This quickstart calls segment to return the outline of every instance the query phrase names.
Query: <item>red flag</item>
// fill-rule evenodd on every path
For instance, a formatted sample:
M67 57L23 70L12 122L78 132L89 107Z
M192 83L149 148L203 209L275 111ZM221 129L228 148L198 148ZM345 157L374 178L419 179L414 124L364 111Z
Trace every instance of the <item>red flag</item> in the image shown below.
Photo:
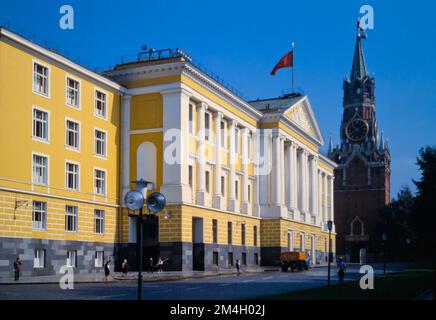
M293 50L291 50L291 51L285 54L279 61L275 66L271 72L271 75L275 75L276 71L282 68L289 67L293 67Z

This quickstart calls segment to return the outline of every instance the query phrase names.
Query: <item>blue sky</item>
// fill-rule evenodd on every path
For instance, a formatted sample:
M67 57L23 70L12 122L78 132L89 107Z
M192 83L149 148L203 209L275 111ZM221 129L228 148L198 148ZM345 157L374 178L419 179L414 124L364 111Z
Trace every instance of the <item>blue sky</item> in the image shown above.
M411 179L420 177L415 162L419 148L428 144L436 144L436 100L436 38L432 21L436 10L436 3L432 1L340 1L171 1L57 1L53 0L23 1L0 0L0 17L9 20L25 34L33 33L40 40L45 39L50 46L76 59L87 66L104 68L114 65L119 57L126 54L137 54L143 44L157 49L180 47L187 51L197 63L202 64L238 89L249 99L277 96L290 87L290 69L280 70L274 78L268 74L276 62L290 47L291 42L295 40L295 75L296 87L308 94L325 138L332 134L335 142L338 142L342 103L342 80L350 72L355 40L355 26L360 6L366 4L373 6L375 13L375 29L368 31L368 40L363 43L368 70L376 77L376 108L379 124L389 142L392 156L392 195L396 194L400 187L407 184L412 187ZM72 5L75 11L75 29L66 31L59 29L59 8L65 4Z

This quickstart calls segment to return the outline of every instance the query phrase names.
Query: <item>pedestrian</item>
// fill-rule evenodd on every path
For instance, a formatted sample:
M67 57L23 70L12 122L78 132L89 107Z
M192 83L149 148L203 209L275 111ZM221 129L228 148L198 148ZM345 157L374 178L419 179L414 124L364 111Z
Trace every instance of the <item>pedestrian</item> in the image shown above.
M104 268L105 278L105 282L109 281L108 280L109 275L110 277L110 265L111 261L110 259L105 263Z
M151 256L149 259L149 263L148 272L149 272L153 273L154 271L154 264L153 259Z
M238 277L240 274L240 264L239 259L237 259L235 264L237 272Z
M162 272L162 270L163 260L159 257L156 265L155 268L156 269L158 273Z
M14 262L14 267L15 281L18 281L19 279L21 266L22 264L19 258L18 256Z
M129 266L128 265L127 259L124 259L124 260L122 264L122 270L123 276L127 276Z
M338 272L339 282L342 283L344 279L346 266L342 258L339 258L338 263Z

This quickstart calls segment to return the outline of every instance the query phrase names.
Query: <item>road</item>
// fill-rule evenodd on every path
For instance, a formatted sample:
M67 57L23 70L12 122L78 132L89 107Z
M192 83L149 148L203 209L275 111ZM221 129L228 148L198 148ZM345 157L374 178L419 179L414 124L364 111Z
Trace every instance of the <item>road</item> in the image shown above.
M188 279L175 281L147 282L143 283L143 300L229 300L252 299L264 296L315 287L327 285L327 267L319 267L304 272L284 273L277 271L273 271L216 277ZM76 284L73 290L62 290L57 284L34 284L0 285L0 300L21 300L25 299L50 300L84 300L102 300L132 300L136 299L137 284L133 282L118 282L114 283ZM357 267L349 267L345 279L346 281L357 280L361 277ZM336 269L332 267L332 284L337 282ZM379 266L375 266L375 273L380 274L383 269ZM388 271L393 271L401 269L397 267Z

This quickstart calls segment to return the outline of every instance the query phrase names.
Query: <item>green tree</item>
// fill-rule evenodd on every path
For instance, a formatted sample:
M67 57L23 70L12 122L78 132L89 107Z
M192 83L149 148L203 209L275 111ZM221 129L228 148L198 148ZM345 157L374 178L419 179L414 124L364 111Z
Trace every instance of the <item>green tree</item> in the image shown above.
M436 176L436 148L432 145L421 149L417 160L417 164L421 172L421 179L414 182L417 188L417 192L410 221L415 234L415 246L418 257L425 261L431 261L436 262Z

